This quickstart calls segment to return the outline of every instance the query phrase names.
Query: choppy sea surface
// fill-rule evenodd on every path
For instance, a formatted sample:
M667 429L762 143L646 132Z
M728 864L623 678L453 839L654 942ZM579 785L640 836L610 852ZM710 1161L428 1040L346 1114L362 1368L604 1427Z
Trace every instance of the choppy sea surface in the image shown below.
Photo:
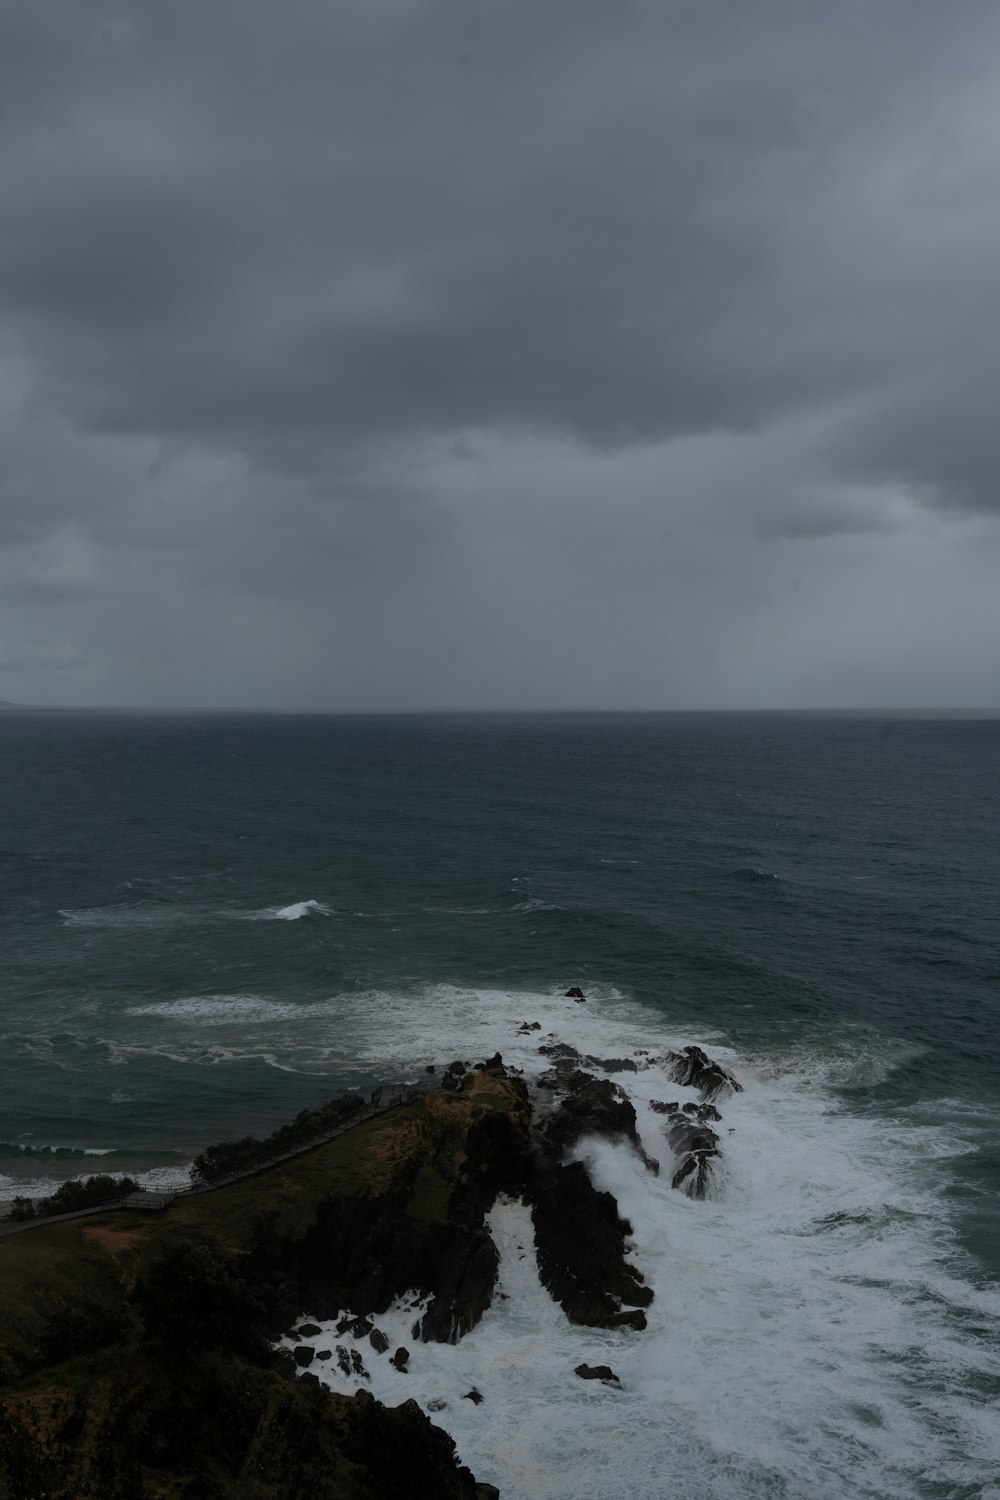
M530 1073L540 1061L519 1023L532 1020L586 1052L619 1056L696 1041L735 1070L746 1090L724 1106L724 1165L711 1200L692 1202L622 1149L591 1143L584 1154L634 1225L636 1258L657 1294L643 1336L572 1329L538 1284L525 1209L501 1202L493 1213L506 1294L460 1346L415 1348L410 1377L373 1367L377 1394L448 1402L434 1418L454 1432L463 1458L512 1500L887 1496L953 1500L1000 1496L1000 720L817 715L640 715L320 717L4 713L0 719L0 1197L49 1191L62 1176L111 1168L158 1182L182 1180L192 1152L213 1139L266 1130L335 1091L424 1076L424 1066L500 1052ZM664 1158L663 1122L645 1106L679 1090L648 1073L627 1076L647 1150ZM621 1390L573 1376L580 1361L613 1365ZM414 1314L403 1304L383 1321L401 1343ZM586 1007L561 998L570 983L588 991ZM480 1407L460 1398L471 1383L486 1394Z

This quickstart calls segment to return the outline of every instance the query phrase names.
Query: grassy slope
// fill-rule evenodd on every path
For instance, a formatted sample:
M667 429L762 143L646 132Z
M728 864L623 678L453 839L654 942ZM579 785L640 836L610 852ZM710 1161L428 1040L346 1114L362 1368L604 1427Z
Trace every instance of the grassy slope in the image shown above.
M445 1219L454 1180L465 1164L464 1143L470 1124L495 1110L516 1111L522 1107L505 1080L475 1073L459 1095L436 1091L261 1175L175 1204L160 1216L122 1213L50 1225L0 1242L0 1500L99 1493L103 1500L200 1495L236 1500L306 1495L365 1499L385 1495L471 1495L471 1476L455 1477L448 1440L420 1415L339 1398L229 1356L197 1350L182 1366L139 1343L142 1329L128 1296L143 1267L168 1238L187 1232L210 1237L234 1253L249 1248L262 1216L273 1216L293 1241L309 1230L324 1199L374 1195L407 1183L405 1213L419 1227Z

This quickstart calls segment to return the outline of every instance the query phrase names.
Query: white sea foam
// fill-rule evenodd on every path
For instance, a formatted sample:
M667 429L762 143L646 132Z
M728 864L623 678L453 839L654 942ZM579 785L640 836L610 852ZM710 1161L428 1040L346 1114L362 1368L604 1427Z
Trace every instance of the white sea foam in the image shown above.
M186 926L229 921L295 921L311 915L331 916L335 914L332 907L318 900L311 899L284 905L276 905L248 911L198 906L186 906L148 900L77 909L59 909L64 925L100 928L130 928L138 926Z
M712 1198L700 1203L672 1190L663 1120L648 1107L653 1098L693 1099L655 1064L618 1077L635 1100L642 1144L666 1169L654 1179L631 1149L585 1140L579 1149L598 1186L612 1190L633 1227L635 1259L656 1292L645 1334L599 1331L571 1326L538 1283L528 1213L521 1205L498 1204L490 1223L502 1255L500 1293L479 1326L456 1347L415 1344L413 1300L405 1299L377 1322L391 1342L411 1349L410 1374L403 1377L365 1343L361 1346L375 1395L390 1402L446 1400L432 1418L454 1434L463 1460L506 1496L545 1500L656 1500L673 1493L691 1500L907 1499L948 1495L999 1500L1000 1434L987 1392L1000 1375L1000 1294L973 1282L955 1240L936 1167L964 1143L933 1127L851 1115L830 1092L817 1055L803 1055L800 1068L766 1069L713 1044L712 1052L741 1075L746 1091L721 1104L723 1164ZM368 1014L369 1049L386 1067L412 1047L411 1056L479 1056L495 1050L531 1075L546 1063L536 1049L550 1031L592 1055L650 1054L693 1039L611 993L582 1007L560 997L449 989L418 1005L384 995L378 1040ZM610 1364L623 1381L621 1391L575 1377L574 1367L583 1362ZM311 1367L328 1385L352 1391L362 1382L342 1375L334 1359ZM872 1074L894 1067L901 1054L870 1040ZM351 1343L325 1324L317 1349ZM517 1022L538 1019L543 1031L515 1036ZM472 1385L485 1394L481 1407L461 1398Z
M334 914L332 908L325 904L316 900L307 900L283 906L268 907L248 915L248 920L271 920L292 921L313 915L329 916Z
M195 1024L242 1024L248 1022L276 1023L296 1019L315 1019L330 1011L329 1002L299 1004L254 994L223 994L186 997L129 1008L127 1014L138 1016L153 1016Z

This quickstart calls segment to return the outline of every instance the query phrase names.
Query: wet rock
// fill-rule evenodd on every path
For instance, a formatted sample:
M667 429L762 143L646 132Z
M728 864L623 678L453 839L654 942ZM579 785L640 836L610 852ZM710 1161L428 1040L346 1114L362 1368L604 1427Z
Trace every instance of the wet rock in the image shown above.
M524 1034L541 1030L541 1025L538 1021L531 1023L523 1022L518 1030L519 1034Z
M677 1111L668 1118L667 1137L673 1151L679 1160L672 1179L672 1186L695 1198L704 1198L710 1182L711 1164L720 1154L719 1136L703 1121Z
M659 1061L674 1080L681 1085L698 1089L703 1100L711 1100L742 1091L742 1087L732 1075L697 1046L689 1045L680 1052L670 1052Z
M359 1351L355 1349L350 1351L350 1356L353 1373L361 1376L366 1379L370 1378L369 1374L366 1369Z
M598 1067L604 1072L611 1073L624 1071L637 1072L638 1066L635 1060L630 1058L616 1058L604 1059L588 1056L584 1059L588 1065Z
M372 1346L376 1353L381 1354L387 1352L389 1345L386 1335L380 1329L374 1328L369 1337Z
M441 1081L441 1087L451 1091L459 1091L462 1087L464 1077L468 1071L468 1066L464 1062L457 1060L450 1064L443 1074Z
M320 1384L318 1376L310 1371L304 1371L299 1378L301 1382L309 1383Z
M556 1043L542 1044L538 1049L540 1054L556 1059L579 1060L581 1055L577 1049L568 1043Z
M338 1365L342 1373L348 1376L352 1373L350 1360L348 1352L346 1348L338 1345L336 1351Z
M302 1345L294 1350L294 1359L296 1364L303 1368L311 1364L314 1358L314 1351L310 1346Z
M358 1316L348 1323L344 1331L338 1324L338 1331L350 1332L354 1338L359 1340L369 1337L375 1325L368 1317Z
M413 1398L409 1398L394 1409L401 1413L413 1416L425 1417L425 1414L417 1401Z
M408 1349L399 1346L392 1357L391 1362L396 1369L401 1372L407 1372L407 1368L410 1356Z
M644 1331L647 1326L647 1320L645 1314L640 1310L621 1312L610 1319L607 1326L611 1328L629 1328L635 1331Z
M477 1388L473 1388L464 1394L463 1399L467 1399L471 1401L476 1405L482 1404L485 1399L482 1393Z
M621 1087L608 1079L598 1079L582 1070L574 1070L561 1079L560 1086L566 1095L542 1126L541 1135L546 1150L553 1154L564 1154L585 1135L598 1135L615 1142L626 1140L639 1147L634 1108Z
M646 1326L642 1315L622 1310L646 1307L653 1299L652 1290L645 1286L640 1272L625 1259L625 1240L631 1233L631 1225L620 1216L613 1195L595 1189L582 1162L540 1166L532 1185L532 1210L540 1277L550 1294L560 1303L571 1322L595 1327Z
M575 1368L575 1374L585 1380L598 1380L616 1385L620 1385L619 1379L608 1365L593 1366L583 1363Z
M311 1323L303 1323L295 1330L300 1337L314 1337L321 1334L322 1330L318 1325Z
M663 1114L671 1114L677 1112L680 1108L679 1101L671 1101L667 1102L658 1100L651 1100L649 1107L653 1112Z
M495 1074L506 1077L507 1074L501 1054L498 1050L492 1057L475 1065L477 1071Z
M329 1360L332 1356L332 1352L330 1349L316 1350L316 1360L323 1361Z
M433 1063L425 1066L425 1072L429 1074L434 1074L436 1071L436 1067Z
M476 1484L475 1489L475 1500L500 1500L500 1492L498 1488L489 1483L481 1482Z
M447 1408L448 1402L442 1398L435 1398L427 1402L427 1410L431 1412L438 1412Z
M723 1117L714 1105L707 1103L699 1103L687 1102L682 1106L683 1112L703 1122L711 1121L720 1122Z
M587 999L581 988L577 986L573 986L565 992L565 998L570 998L578 1002L583 1002Z

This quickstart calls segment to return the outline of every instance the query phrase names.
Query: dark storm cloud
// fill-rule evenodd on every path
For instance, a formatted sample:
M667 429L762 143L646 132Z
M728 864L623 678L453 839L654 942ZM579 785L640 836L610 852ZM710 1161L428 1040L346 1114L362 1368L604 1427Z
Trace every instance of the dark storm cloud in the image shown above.
M602 4L240 5L7 5L3 71L11 83L5 124L0 292L41 405L93 430L158 434L248 452L264 466L323 471L349 443L412 433L515 426L564 432L600 444L758 425L863 392L879 416L837 435L844 462L914 481L971 505L993 505L999 461L988 397L998 372L981 313L1000 293L1000 256L968 264L967 244L940 244L937 215L984 184L963 183L953 133L963 87L985 88L979 50L1000 39L996 7L929 3Z
M336 702L370 705L510 702L578 702L818 700L809 664L827 656L828 692L896 696L888 656L880 679L854 622L890 642L901 674L930 659L920 631L895 628L934 587L933 556L952 600L985 587L983 518L1000 510L1000 356L991 317L1000 300L1000 9L986 0L422 0L0 0L0 549L0 660L58 675L78 694L167 701ZM961 643L994 628L987 614L947 609L935 629L959 631L925 691L984 692Z

